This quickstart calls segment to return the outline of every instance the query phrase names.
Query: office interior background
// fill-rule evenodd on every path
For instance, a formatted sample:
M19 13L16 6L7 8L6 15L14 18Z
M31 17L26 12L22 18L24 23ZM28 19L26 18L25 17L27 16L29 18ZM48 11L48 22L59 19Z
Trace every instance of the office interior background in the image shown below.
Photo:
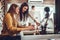
M15 4L19 5L20 8L20 6L23 2L27 2L29 6L29 13L31 10L31 6L35 6L35 16L34 16L37 21L40 22L41 22L44 17L45 17L45 13L46 13L44 10L45 7L49 7L50 9L49 15L50 14L51 14L49 18L50 18L48 22L49 25L48 25L46 29L47 33L54 33L55 28L56 26L55 19L56 15L55 17L56 13L55 8L55 0L1 0L0 3L0 33L1 35L2 25L3 27L2 23L4 15L8 10L11 4L15 3ZM41 23L43 26L44 23L45 22ZM21 34L22 35L23 35L22 31ZM27 23L29 21L28 19ZM39 29L40 31L40 26ZM23 31L26 32L28 31ZM33 32L33 31L32 30L32 32ZM28 36L27 35L27 37L28 37ZM33 39L33 36L32 37ZM38 35L38 37L39 37L39 36ZM25 38L25 37L24 36L24 38ZM23 39L23 38L22 37L22 39ZM45 40L45 39L44 38L44 40Z

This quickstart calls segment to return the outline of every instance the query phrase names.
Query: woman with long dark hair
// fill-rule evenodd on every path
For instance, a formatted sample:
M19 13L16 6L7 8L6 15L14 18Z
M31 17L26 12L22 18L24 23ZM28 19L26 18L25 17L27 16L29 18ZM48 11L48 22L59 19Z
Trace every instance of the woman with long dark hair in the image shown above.
M29 10L28 5L27 3L23 3L20 8L20 19L22 22L24 16L24 21L26 17L27 19L28 15L28 8Z
M21 28L21 27L22 26L18 27L18 23L17 20L18 22L17 18L18 20L19 9L18 5L14 4L12 4L9 9L7 13L5 15L3 19L3 28L1 32L1 35L6 36L4 37L5 39L4 40L6 39L7 40L7 39L12 40L16 40L18 39L14 39L13 35L14 36L17 36L18 33L20 33L20 31L25 30L30 30L34 29L32 26L26 27ZM21 13L22 13L22 12L21 11ZM13 37L13 38L12 38L12 37ZM15 37L15 38L16 38L16 37Z
M21 5L19 13L20 13L20 21L26 21L28 17L29 15L33 21L34 19L34 23L35 21L37 25L41 25L29 14L29 11L28 13L29 8L28 4L24 2L25 3L21 3L23 4Z

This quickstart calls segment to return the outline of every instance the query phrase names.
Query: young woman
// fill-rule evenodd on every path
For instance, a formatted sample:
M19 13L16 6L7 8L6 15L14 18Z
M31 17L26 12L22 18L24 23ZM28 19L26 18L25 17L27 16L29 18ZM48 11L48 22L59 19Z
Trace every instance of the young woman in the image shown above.
M30 15L28 11L29 9L29 8L28 4L24 2L21 6L20 9L19 14L20 12L20 21L26 21L28 19L29 15L33 21L36 22L36 23L39 27L40 23L39 23Z
M17 36L18 33L23 30L33 30L34 29L33 26L23 27L22 26L18 27L19 26L17 20L18 22L17 18L18 20L19 9L18 5L14 4L12 4L9 9L7 13L5 15L3 21L3 28L1 34L2 35L7 37L5 37L6 39L9 35L10 39L11 40L12 40L10 36ZM21 16L19 17L21 18ZM21 20L23 19L19 19ZM27 7L26 6L26 8L27 8ZM24 12L24 11L23 10L23 12ZM21 27L22 27L22 28L21 29ZM16 40L16 39L15 38L15 40Z

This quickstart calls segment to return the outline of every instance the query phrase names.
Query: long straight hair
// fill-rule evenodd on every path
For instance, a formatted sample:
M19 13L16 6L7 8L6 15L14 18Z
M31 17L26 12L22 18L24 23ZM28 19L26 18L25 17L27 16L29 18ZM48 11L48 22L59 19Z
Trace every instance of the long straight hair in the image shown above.
M24 2L21 6L20 9L20 13L19 11L20 15L20 21L22 21L22 14L24 17L24 22L26 17L27 20L28 15L28 11L29 7L23 14L22 10L24 6L27 6L28 8L28 4Z
M12 15L15 13L17 12L15 11L18 6L19 5L13 4L12 4L9 9L7 13L10 13Z

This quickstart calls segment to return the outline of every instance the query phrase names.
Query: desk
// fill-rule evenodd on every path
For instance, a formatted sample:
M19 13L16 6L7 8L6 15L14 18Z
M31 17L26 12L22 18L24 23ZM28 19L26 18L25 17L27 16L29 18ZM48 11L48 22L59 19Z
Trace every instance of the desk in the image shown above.
M56 40L60 40L60 34L48 34L40 35L42 34L37 35L31 34L33 35L24 35L25 32L25 34L34 33L36 31L22 31L20 35L21 35L21 40L49 40L47 39L51 40L49 39Z
M29 35L21 36L21 40L46 40L51 39L56 40L60 40L60 34L47 34L45 35Z

